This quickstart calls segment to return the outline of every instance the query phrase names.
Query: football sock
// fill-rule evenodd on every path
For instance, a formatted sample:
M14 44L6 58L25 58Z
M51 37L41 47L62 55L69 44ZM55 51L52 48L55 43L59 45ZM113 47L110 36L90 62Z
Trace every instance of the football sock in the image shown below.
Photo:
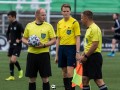
M18 69L19 72L21 69L20 65L18 61L16 61L15 64Z
M72 87L72 79L73 77L69 78L68 77L69 82L69 86L71 89L69 90L75 90L75 87Z
M101 90L108 90L107 86L105 84L101 86L99 86L99 88Z
M69 85L69 79L67 78L63 78L63 82L64 84L65 90L70 90Z
M90 86L89 85L87 86L83 86L83 89L81 90L90 90Z
M36 90L36 83L35 82L33 83L29 83L29 90Z
M50 90L50 85L48 81L47 83L43 83L43 90Z
M14 63L9 63L10 73L11 76L14 76Z

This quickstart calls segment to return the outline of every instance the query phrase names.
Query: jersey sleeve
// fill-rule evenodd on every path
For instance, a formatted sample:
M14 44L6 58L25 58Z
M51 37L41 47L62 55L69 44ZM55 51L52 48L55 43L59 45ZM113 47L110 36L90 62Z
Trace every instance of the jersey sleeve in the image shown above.
M99 41L99 37L100 37L99 33L101 33L95 28L91 30L92 32L92 41Z
M57 23L57 35L55 36L60 37L59 28L59 23Z
M24 29L22 25L23 24L19 24L19 26L21 33L24 33Z
M22 35L24 31L23 27L21 23L18 23L17 29L18 27L17 38L20 39L21 39Z
M27 27L26 25L23 35L23 37L28 38L29 36L28 28L29 26L27 23Z
M10 26L8 26L8 29L6 33L7 40L10 40L9 36L10 30Z
M80 26L78 22L79 21L74 21L73 24L74 24L75 36L81 35Z
M51 38L52 38L56 37L55 32L52 26L53 25L50 25L49 36Z

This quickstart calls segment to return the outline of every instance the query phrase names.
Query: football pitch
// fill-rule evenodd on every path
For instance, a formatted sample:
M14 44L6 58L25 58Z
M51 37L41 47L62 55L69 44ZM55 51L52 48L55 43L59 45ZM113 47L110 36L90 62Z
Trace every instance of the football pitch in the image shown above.
M119 85L120 87L120 52L117 52L115 57L109 57L107 56L107 52L102 52L103 58L104 59L103 66L103 76L104 80L106 83L109 89L110 90L120 90ZM28 78L25 77L25 76L21 79L18 78L18 71L15 66L15 79L16 77L15 81L5 81L5 77L6 79L9 75L9 67L8 62L9 64L9 58L7 56L7 52L0 52L0 90L28 90ZM62 79L61 69L56 66L58 65L54 63L54 57L51 57L52 74L52 77L50 77L50 84L55 84L56 86L56 90L64 90L63 86ZM21 55L19 59L20 64L22 68L24 71L25 72L26 63L26 59L27 53L22 51ZM38 74L37 83L36 81L37 89L35 90L42 90L42 86L41 79ZM98 88L92 80L91 81L91 90L99 90ZM80 87L76 87L76 90L82 90L78 88Z

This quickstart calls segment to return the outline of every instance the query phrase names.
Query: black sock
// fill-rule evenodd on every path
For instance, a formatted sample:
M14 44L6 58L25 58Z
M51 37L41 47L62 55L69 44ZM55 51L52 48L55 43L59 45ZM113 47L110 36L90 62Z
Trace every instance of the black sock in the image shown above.
M35 82L33 83L29 83L29 90L36 90L36 83Z
M14 63L9 63L10 73L11 76L14 76Z
M50 85L48 81L47 83L43 83L43 90L50 90Z
M101 90L108 90L107 86L105 84L101 86L99 86L99 88Z
M63 78L63 79L65 90L70 90L70 87L69 78Z
M18 69L19 72L21 69L21 68L18 61L16 61L15 64Z
M83 89L81 90L90 90L90 86L89 85L87 86L83 86Z
M115 52L116 51L112 51L113 55Z
M71 89L69 90L75 90L75 87L72 87L72 81L73 77L69 78L68 77L69 82L69 86Z

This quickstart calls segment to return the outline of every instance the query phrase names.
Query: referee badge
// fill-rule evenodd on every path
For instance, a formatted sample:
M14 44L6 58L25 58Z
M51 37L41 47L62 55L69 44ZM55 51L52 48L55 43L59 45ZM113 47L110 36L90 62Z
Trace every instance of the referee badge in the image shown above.
M71 30L67 30L67 34L70 35L71 34Z
M46 34L42 33L41 36L41 37L43 40L46 36Z

